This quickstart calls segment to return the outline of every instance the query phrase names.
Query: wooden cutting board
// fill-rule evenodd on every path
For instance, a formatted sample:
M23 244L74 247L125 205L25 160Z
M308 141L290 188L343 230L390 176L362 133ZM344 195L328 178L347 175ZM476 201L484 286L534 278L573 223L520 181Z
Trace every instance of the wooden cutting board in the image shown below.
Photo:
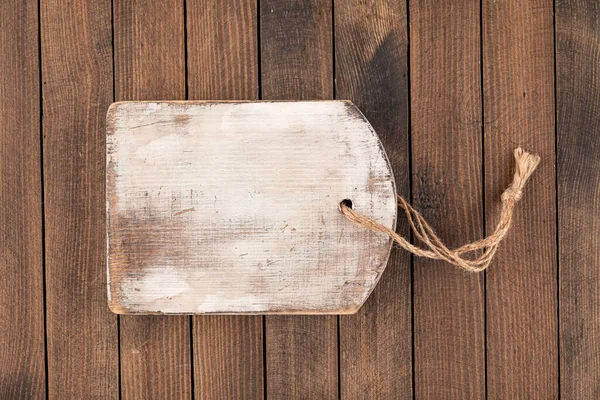
M339 210L340 201L350 199L356 210L390 227L395 227L396 208L394 179L387 157L375 132L363 115L352 103L343 101L301 102L171 102L122 102L111 105L107 117L107 260L109 305L114 312L123 314L290 313L313 314L343 314L356 312L373 289L385 268L393 244L387 235L374 233L349 222Z

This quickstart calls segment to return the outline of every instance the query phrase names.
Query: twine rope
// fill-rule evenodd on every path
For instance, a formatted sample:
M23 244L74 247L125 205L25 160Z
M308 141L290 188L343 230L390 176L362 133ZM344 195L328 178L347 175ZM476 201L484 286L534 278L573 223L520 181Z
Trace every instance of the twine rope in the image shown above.
M500 219L493 232L487 237L454 249L449 249L440 239L431 227L417 211L402 197L397 194L397 205L403 209L416 239L425 245L426 249L413 245L406 239L387 227L347 206L343 201L340 205L340 210L350 221L372 231L384 233L391 237L399 246L415 255L437 260L443 260L468 272L479 272L488 268L497 250L500 243L506 235L510 227L515 206L522 196L523 187L540 162L540 156L523 151L520 147L514 150L516 165L513 181L503 193L501 197L502 205ZM464 258L466 254L482 251L473 258Z

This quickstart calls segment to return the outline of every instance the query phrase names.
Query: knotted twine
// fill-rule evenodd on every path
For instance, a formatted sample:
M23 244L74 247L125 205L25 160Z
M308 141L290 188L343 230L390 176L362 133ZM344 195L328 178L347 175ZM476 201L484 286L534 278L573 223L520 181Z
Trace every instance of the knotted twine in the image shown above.
M343 201L340 205L341 211L349 220L356 224L375 232L381 232L387 234L401 247L415 255L432 259L443 260L469 272L479 272L485 270L490 264L502 240L506 235L510 227L516 203L521 199L523 187L540 162L540 157L523 151L520 147L514 150L516 165L513 181L503 193L501 197L502 204L500 218L493 233L486 237L477 241L469 243L455 249L450 249L442 242L434 231L421 215L402 197L397 194L397 205L403 209L416 239L425 244L429 250L418 247L412 244L406 239L387 227L347 206ZM464 258L463 255L481 250L485 250L473 259Z

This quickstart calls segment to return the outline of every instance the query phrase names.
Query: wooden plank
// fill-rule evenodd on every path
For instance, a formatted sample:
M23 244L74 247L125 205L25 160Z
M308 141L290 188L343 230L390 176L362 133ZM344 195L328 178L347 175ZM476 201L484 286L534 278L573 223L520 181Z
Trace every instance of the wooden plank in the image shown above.
M186 7L188 40L187 44L188 92L189 99L252 100L258 99L258 67L257 28L258 14L256 0L187 0ZM263 399L264 395L263 317L255 316L192 316L194 360L194 380L195 398L216 399Z
M486 227L489 234L498 221L500 210L500 194L512 180L513 148L521 146L540 155L543 163L526 189L527 193L519 205L510 231L486 274L487 326L487 393L490 398L558 398L557 294L554 124L554 78L553 3L547 0L521 0L510 4L499 2L483 2L484 78L484 130Z
M349 198L353 203L353 209L387 226L395 227L396 211L395 187L392 172L380 142L372 127L356 107L348 101L268 102L127 102L113 104L108 112L107 147L107 178L109 305L113 311L126 314L201 314L205 313L342 314L354 313L366 300L386 266L393 242L390 238L352 223L340 212L340 202Z
M115 100L176 99L186 99L184 11L183 0L171 0L167 1L115 0L113 4L114 26ZM121 316L120 322L121 395L123 399L158 398L192 398L192 356L190 346L190 318L185 316L171 317L143 316L135 317Z
M568 0L556 3L556 66L558 165L559 246L560 284L560 389L563 398L576 399L598 398L600 394L600 227L600 148L598 138L598 127L600 123L600 54L598 50L598 37L600 33L600 3L590 0Z
M259 95L258 70L257 26L258 16L256 0L186 0L187 30L188 80L189 100L257 100Z
M332 12L331 3L323 0L312 0L300 3L292 0L277 1L268 0L260 2L260 13L262 100L324 100L333 98L333 81Z
M407 21L405 1L394 0L382 1L354 1L335 3L336 98L353 100L371 122L382 141L393 169L398 192L408 198L409 192L408 134ZM375 399L412 399L411 279L409 254L403 251L394 250L386 270L374 292L356 315L340 317L340 352L341 398L348 399L364 398ZM408 226L401 217L399 232L408 236Z
M260 21L262 97L267 100L288 99L300 100L315 99L331 99L333 95L333 77L332 16L331 1L311 0L300 3L292 0L279 1L263 0L260 4ZM338 397L338 369L337 318L333 316L272 316L265 319L267 397L273 399L288 397L330 399Z
M219 316L193 316L194 352L194 365L196 398L209 399L264 399L263 334L262 316L239 316L221 315Z
M480 59L479 1L463 0L456 2L441 2L429 0L414 0L409 3L410 19L411 122L413 200L416 207L433 226L447 245L454 247L482 237L482 163ZM414 258L414 344L415 394L417 398L483 398L485 394L484 300L484 274L468 274L441 262Z
M110 1L85 0L76 3L63 0L41 0L41 24L42 56L45 207L48 370L49 398L119 398L117 317L110 312L106 303L104 162L105 112L112 100L112 60L111 7Z
M0 243L0 312L0 365L0 396L4 398L46 398L45 375L43 257L41 158L39 64L38 41L38 14L37 1L14 0L0 3L0 83L0 229L2 236Z

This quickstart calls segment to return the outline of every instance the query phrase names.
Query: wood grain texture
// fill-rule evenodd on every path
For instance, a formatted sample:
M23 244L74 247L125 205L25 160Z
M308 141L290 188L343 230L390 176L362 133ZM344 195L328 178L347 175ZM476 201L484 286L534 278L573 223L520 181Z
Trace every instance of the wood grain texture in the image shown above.
M258 74L258 58L257 37L258 13L256 0L186 0L188 41L188 87L190 100L257 100L259 95Z
M390 238L353 224L339 211L342 199L352 199L355 210L387 226L394 227L396 214L395 190L392 173L379 139L360 111L350 101L314 102L115 102L108 112L107 149L107 183L109 302L112 310L119 313L173 313L177 314L228 313L279 313L324 314L353 313L361 306L376 284L387 263L392 243Z
M45 210L48 368L48 396L53 399L73 398L80 399L92 398L115 399L119 397L117 317L111 313L106 304L104 164L105 113L113 97L112 66L111 1L84 0L76 3L63 0L42 0L41 5L41 27L42 53Z
M333 98L333 67L332 8L331 2L323 0L287 0L281 1L268 0L260 2L260 16L262 91L262 100L324 100Z
M259 95L258 74L258 13L256 0L213 0L209 2L202 0L186 0L187 35L188 97L194 100L257 100ZM192 320L193 333L195 398L214 399L264 399L264 387L263 316L194 316Z
M560 385L562 398L577 399L600 398L600 143L598 139L598 128L600 124L600 51L598 40L600 33L600 5L597 1L570 0L556 3L556 37L558 166L559 243L560 287Z
M299 1L293 0L261 0L260 5L260 18L262 97L267 100L284 99L331 99L333 95L333 51L331 2L322 0ZM338 365L337 318L332 316L277 316L265 318L267 397L273 399L289 397L329 399L338 398Z
M167 1L115 0L113 4L114 28L115 100L176 99L185 99L186 85L185 67L184 12L182 0L171 0ZM123 399L192 398L192 361L189 317L121 316L120 324L121 395Z
M465 0L454 2L442 2L427 0L414 0L409 3L410 19L411 123L413 200L416 207L433 226L446 244L453 247L481 238L483 233L481 168L482 164L482 112L481 107L479 1ZM415 397L420 398L483 398L485 394L484 301L484 275L467 274L441 262L414 258L414 341Z
M353 1L335 3L336 98L353 100L372 123L383 143L394 171L398 193L408 197L410 189L409 182L407 46L407 30L406 3L402 1ZM340 317L340 351L341 399L412 399L411 277L409 254L403 251L394 250L379 284L356 315ZM399 220L400 232L408 236L408 223L402 216Z
M238 316L220 315L218 316L193 316L194 352L194 363L196 398L207 399L264 399L263 329L262 316Z
M543 162L526 189L526 193L519 205L510 231L486 274L487 326L487 396L492 399L521 398L540 398L549 399L558 397L557 289L556 245L555 148L554 122L553 3L547 0L521 0L510 4L502 2L483 2L484 78L484 130L486 227L489 234L498 221L500 210L500 195L512 179L513 149L520 146L541 156Z
M45 378L43 258L41 155L39 63L38 44L38 15L37 2L17 0L0 2L0 221L0 277L0 371L0 398L14 399L27 398L44 398L46 394Z
M549 334L553 322L548 310L555 285L549 279L552 249L546 241L554 223L548 198L553 189L549 121L552 53L548 51L548 1L481 1L483 26L478 30L478 10L463 17L464 1L427 3L410 0L406 11L412 25L410 51L412 58L412 108L420 107L419 140L414 156L422 162L424 143L438 165L439 175L429 179L431 200L446 193L449 176L463 176L449 160L459 160L469 175L479 172L477 144L451 154L445 136L484 124L481 165L484 171L485 227L488 232L497 215L498 195L509 178L511 147L521 144L543 156L542 164L529 183L507 239L487 274L487 394L490 398L533 397L576 399L600 398L599 238L600 152L598 144L600 73L598 3L590 0L556 0L556 82L558 203L559 377ZM119 390L117 318L107 311L105 286L104 183L104 113L112 100L111 1L41 0L38 18L38 2L5 0L0 8L0 274L0 398L118 398ZM356 102L380 132L402 193L403 138L402 95L402 1L334 1L335 30L329 19L331 6L322 2L262 1L264 14L259 22L256 0L168 0L163 22L148 12L161 4L115 0L113 18L121 17L120 30L136 40L115 42L129 62L118 65L116 98L161 99L179 84L185 57L177 40L165 49L165 34L180 27L187 12L189 95L192 99L257 100L259 91L257 43L262 42L265 91L272 98L331 98L333 85L331 37L336 41L337 98L348 97ZM269 330L269 382L263 382L262 316L211 316L193 317L194 379L195 398L264 398L267 385L272 398L307 397L403 397L408 394L401 357L406 326L395 319L407 311L398 298L411 293L403 291L404 251L393 256L377 290L358 315L341 317L340 378L336 378L335 324L328 318L266 318L283 322ZM458 316L455 310L474 311L459 301L464 297L447 296L446 314L424 302L444 296L420 297L417 289L417 350L416 398L464 398L467 378L479 389L484 368L478 354L471 360L466 351L481 342L468 335L457 343L457 330L470 331L479 313ZM43 255L41 174L39 89L43 91L43 114L48 306L48 394L44 383ZM439 208L428 212L434 228L446 227L442 238L456 237L456 244L479 236L479 230L466 237L456 225L480 207L478 194L462 216ZM470 112L479 115L471 80L461 71L473 69L474 37L483 37L482 50L484 120L454 118ZM135 364L140 378L129 375L123 381L142 384L153 377L158 379L145 395L156 386L167 388L166 375L154 376L159 366ZM138 351L187 345L150 334L129 348ZM462 278L431 289L468 292ZM37 27L41 28L43 57L38 58ZM427 390L434 372L442 389ZM479 191L474 185L457 188L470 196ZM439 203L462 206L461 199L439 199ZM423 350L428 341L445 344L441 352L439 346ZM427 203L427 196L415 197L419 206ZM127 398L138 388L128 385ZM427 99L415 87L426 88ZM390 286L400 294L387 294Z

